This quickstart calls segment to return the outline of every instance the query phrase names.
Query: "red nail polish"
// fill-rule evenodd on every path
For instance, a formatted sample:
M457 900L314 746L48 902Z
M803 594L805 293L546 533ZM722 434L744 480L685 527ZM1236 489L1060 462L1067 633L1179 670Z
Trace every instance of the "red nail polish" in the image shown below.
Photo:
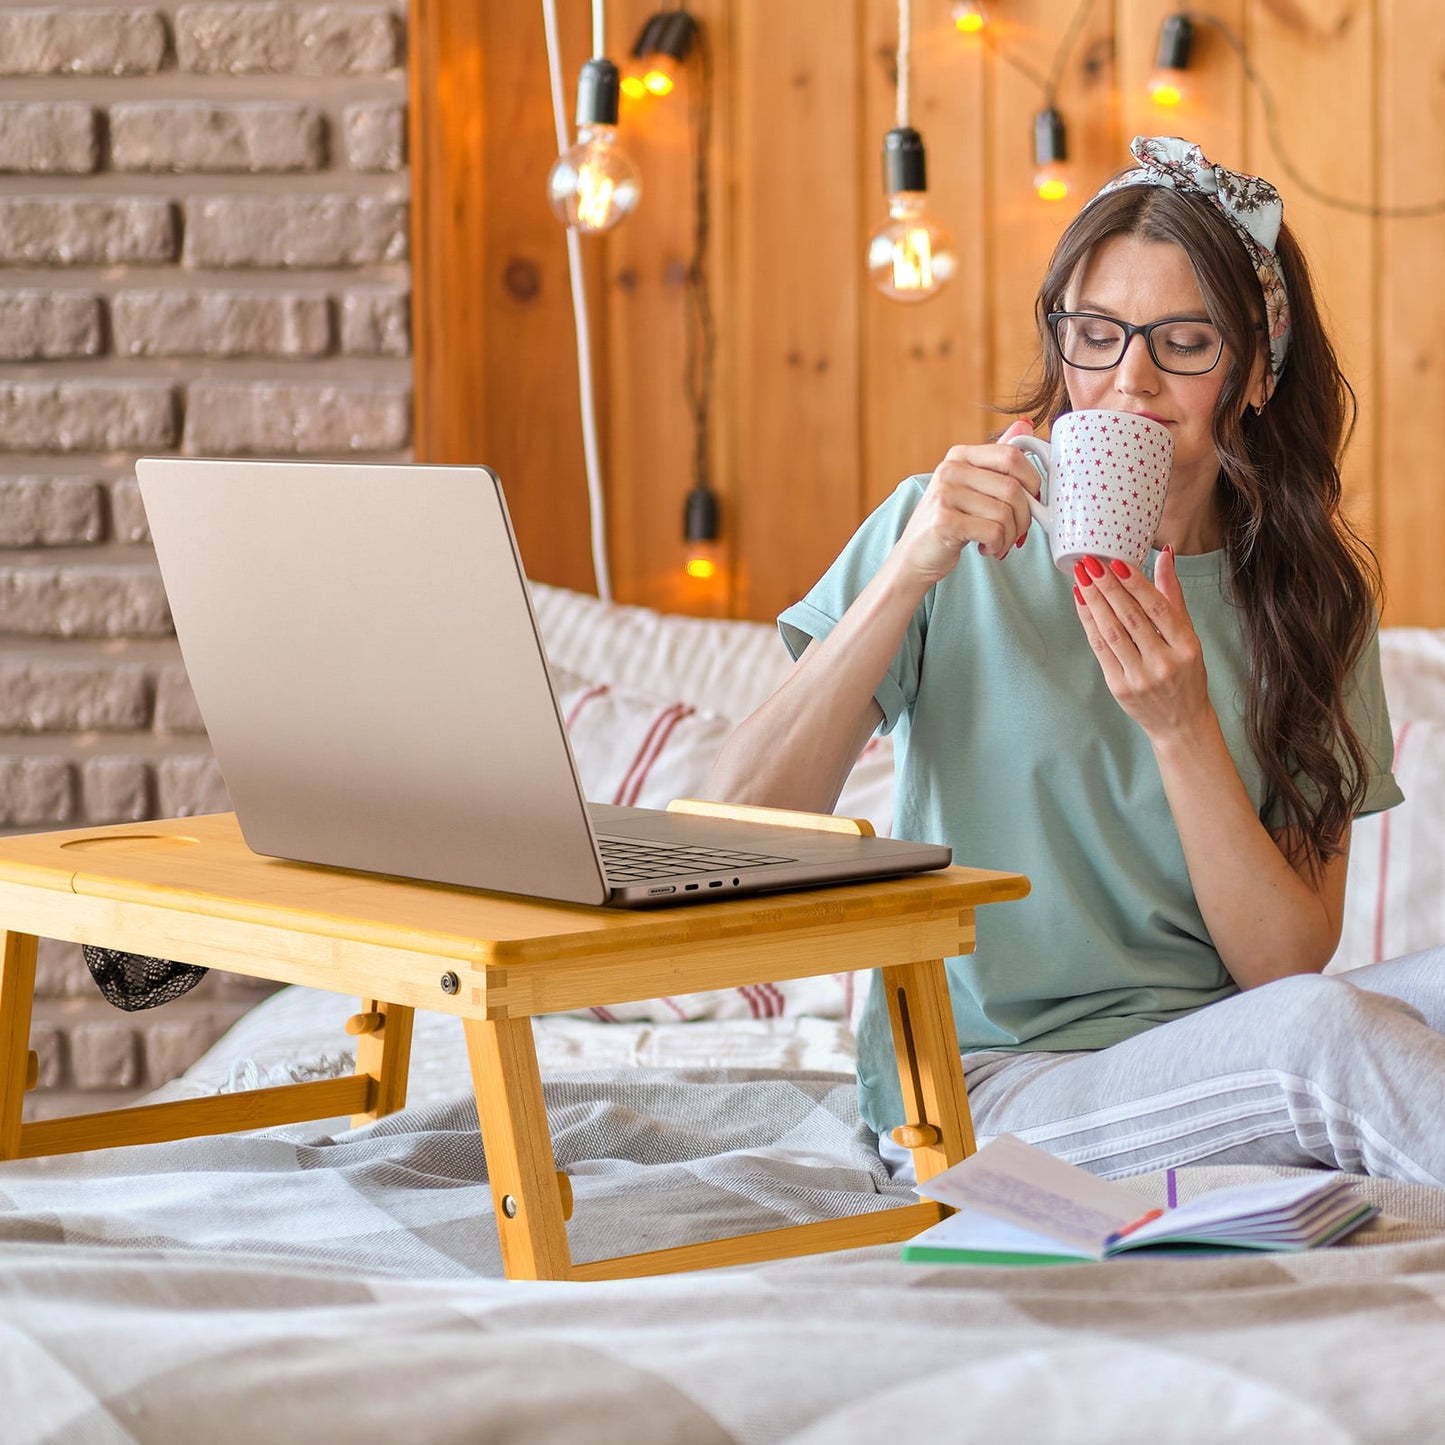
M1103 577L1105 569L1103 563L1098 559L1092 556L1087 556L1083 559L1089 573L1094 577Z
M1128 564L1118 559L1111 559L1110 566L1115 575L1122 579L1126 579L1130 574L1130 569Z
M1015 544L1015 549L1021 549L1023 546L1027 538L1027 531L1024 534L1020 535Z
M1073 589L1073 594L1078 606L1083 607L1086 605L1085 600L1077 584Z
M1075 563L1074 573L1076 580L1081 587L1086 587L1092 584L1092 578L1082 559L1081 561Z

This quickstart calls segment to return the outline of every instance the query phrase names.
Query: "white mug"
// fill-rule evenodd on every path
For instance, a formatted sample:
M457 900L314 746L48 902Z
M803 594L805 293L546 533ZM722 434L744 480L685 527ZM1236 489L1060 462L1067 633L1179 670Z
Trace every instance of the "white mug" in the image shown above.
M1053 423L1049 443L1025 433L1007 441L1034 461L1043 483L1041 500L1029 499L1030 512L1049 537L1052 557L1059 570L1071 576L1075 563L1086 555L1124 560L1139 568L1147 560L1162 513L1172 467L1174 439L1164 424L1132 413L1107 410L1082 410L1065 413Z

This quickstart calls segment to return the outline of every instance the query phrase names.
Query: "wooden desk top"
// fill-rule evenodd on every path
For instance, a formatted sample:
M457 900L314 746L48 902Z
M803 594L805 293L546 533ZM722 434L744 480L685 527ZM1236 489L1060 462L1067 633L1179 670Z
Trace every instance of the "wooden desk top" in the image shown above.
M233 813L0 838L0 881L170 909L488 965L536 962L668 946L699 945L751 935L926 916L1024 897L1030 883L1021 875L958 867L866 883L643 911L585 907L321 867L258 856L246 846Z

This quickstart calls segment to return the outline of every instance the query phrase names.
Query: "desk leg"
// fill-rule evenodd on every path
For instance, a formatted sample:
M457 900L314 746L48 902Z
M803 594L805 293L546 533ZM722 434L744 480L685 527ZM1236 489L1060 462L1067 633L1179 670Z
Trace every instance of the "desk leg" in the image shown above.
M530 1022L529 1018L494 1021L465 1019L465 1030L505 1272L510 1279L569 1279L572 1271L562 1200Z
M29 1038L35 981L37 937L5 930L0 936L0 1037L0 1159L19 1158L23 1101L29 1073Z
M381 1019L379 1026L369 1027L358 1036L356 1048L356 1074L372 1078L370 1108L365 1112L352 1116L350 1125L354 1128L401 1109L405 1106L414 1015L414 1008L366 998L362 1003L361 1018L370 1021Z
M917 1179L928 1179L977 1150L943 960L931 960L907 965L887 966L881 969L895 1041L903 1099L908 1124L918 1130L916 1144L911 1144Z

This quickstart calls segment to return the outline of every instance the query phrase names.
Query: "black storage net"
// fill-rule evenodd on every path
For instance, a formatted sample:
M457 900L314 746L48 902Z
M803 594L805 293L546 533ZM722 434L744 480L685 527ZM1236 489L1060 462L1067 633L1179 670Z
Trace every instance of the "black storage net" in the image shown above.
M159 1006L175 1000L193 988L208 973L206 968L156 957L85 945L82 950L86 965L105 999L114 1006L125 1011L139 1011Z

